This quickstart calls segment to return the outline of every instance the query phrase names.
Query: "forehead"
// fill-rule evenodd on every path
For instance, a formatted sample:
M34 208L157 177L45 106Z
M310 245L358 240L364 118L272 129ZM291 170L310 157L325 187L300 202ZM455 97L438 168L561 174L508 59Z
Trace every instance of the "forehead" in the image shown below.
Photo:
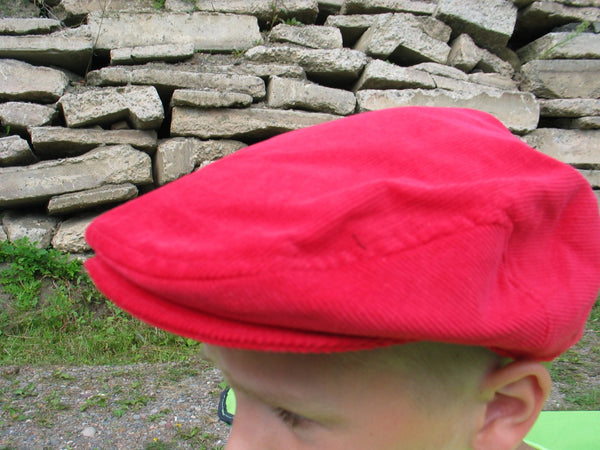
M377 361L381 356L378 352L368 351L337 354L302 354L257 352L205 345L205 353L222 371L228 382L236 387L265 394L270 393L282 394L298 398L306 396L308 392L326 397L347 395L347 391L353 391L362 384L372 385L376 376L379 386L387 378L398 381L397 377L391 375L389 370L382 369Z
M238 375L253 379L267 378L272 379L282 378L291 380L295 382L304 380L307 373L311 373L311 382L318 380L323 381L332 377L346 376L355 368L338 355L334 354L299 354L250 351L205 345L205 353L226 375L234 378Z

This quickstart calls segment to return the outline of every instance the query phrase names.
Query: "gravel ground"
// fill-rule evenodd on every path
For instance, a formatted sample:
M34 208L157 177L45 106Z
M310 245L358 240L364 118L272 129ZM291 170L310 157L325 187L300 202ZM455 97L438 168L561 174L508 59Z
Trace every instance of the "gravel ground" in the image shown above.
M177 449L182 448L219 449L224 447L230 427L219 420L216 412L222 379L218 371L200 359L196 361L162 364L139 364L123 366L91 366L79 367L57 366L33 367L0 367L0 450L19 449Z

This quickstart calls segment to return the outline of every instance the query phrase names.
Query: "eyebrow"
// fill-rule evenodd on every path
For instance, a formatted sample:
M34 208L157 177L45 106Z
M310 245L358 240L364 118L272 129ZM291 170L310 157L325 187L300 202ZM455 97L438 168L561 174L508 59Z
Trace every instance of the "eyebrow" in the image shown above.
M236 390L242 391L246 394L270 404L278 406L281 403L288 403L288 400L293 401L293 398L287 398L285 392L281 393L284 395L273 394L269 392L247 385L247 383L241 382L231 375L231 373L225 369L217 365L223 376L226 382Z
M322 424L335 425L341 423L339 410L336 410L334 406L328 403L317 403L309 401L303 396L290 395L288 391L282 389L273 393L253 386L246 383L241 383L227 371L220 367L219 368L226 382L237 392L241 392L271 407L276 408L288 409L292 412L308 418Z

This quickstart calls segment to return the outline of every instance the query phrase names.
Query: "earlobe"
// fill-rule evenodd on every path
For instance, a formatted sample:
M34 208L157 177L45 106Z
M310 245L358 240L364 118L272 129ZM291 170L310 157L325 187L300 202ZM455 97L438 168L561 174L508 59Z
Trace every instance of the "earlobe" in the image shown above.
M473 439L472 448L476 450L514 450L520 446L524 438L535 422L550 392L551 386L551 379L546 369L541 363L529 361L515 361L486 375L480 386L481 399L485 402L485 415L481 421L481 425Z

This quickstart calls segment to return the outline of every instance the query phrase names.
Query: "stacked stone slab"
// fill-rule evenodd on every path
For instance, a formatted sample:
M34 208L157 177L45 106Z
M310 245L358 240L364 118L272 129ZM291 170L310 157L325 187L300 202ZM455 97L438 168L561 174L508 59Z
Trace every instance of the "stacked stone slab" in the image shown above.
M0 239L13 241L22 237L69 252L83 253L89 250L83 235L88 224L103 211L199 169L250 144L284 132L366 111L413 105L475 108L491 113L535 149L575 166L600 194L600 3L593 1L555 0L273 0L166 0L164 8L157 10L151 0L113 0L104 6L94 0L56 0L48 20L32 17L0 18Z

